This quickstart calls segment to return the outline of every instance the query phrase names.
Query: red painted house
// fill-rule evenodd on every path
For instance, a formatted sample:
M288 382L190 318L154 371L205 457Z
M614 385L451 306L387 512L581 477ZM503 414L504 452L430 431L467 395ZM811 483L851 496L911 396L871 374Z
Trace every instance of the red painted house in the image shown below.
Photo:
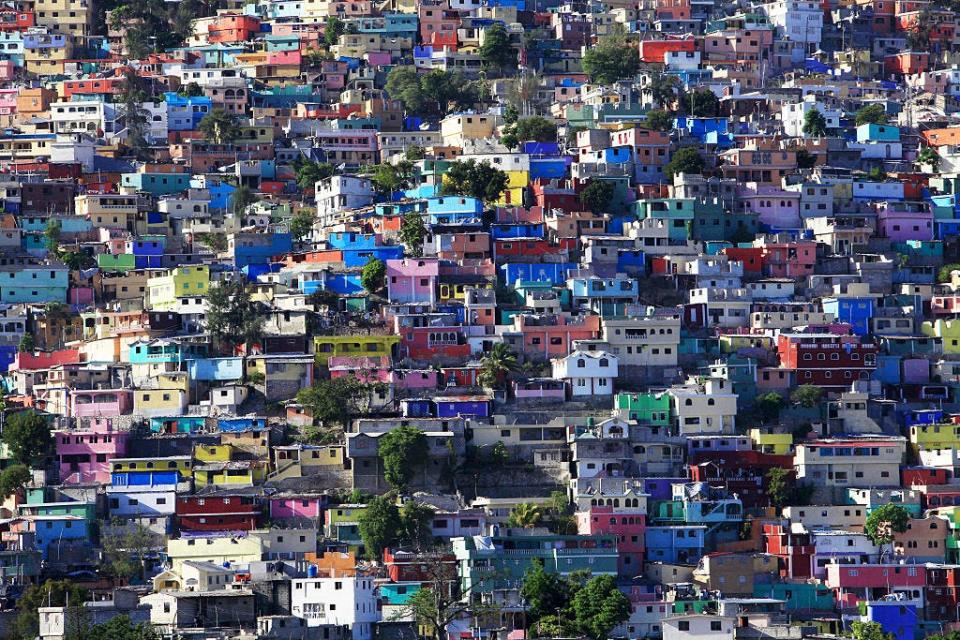
M453 580L457 575L457 562L455 556L451 553L419 553L407 550L399 550L385 549L383 561L389 577L392 582L431 582L437 577L437 566L442 567L440 574L450 575Z
M539 260L532 260L528 258L535 258L547 255L553 255L565 259L567 252L558 245L554 245L545 239L533 238L506 238L493 241L495 262L539 262Z
M878 346L870 343L860 343L860 337L819 333L807 334L782 334L778 337L777 348L780 359L780 367L794 372L794 378L797 385L810 384L833 390L848 389L854 380L868 380L876 366Z
M176 510L178 525L181 531L246 531L255 529L258 525L261 514L260 507L252 496L228 495L207 496L203 495L191 495L177 497Z
M647 40L641 40L639 47L640 58L643 62L657 64L664 64L664 57L667 52L679 52L694 53L696 45L695 39L689 39ZM687 5L687 10L689 13L689 5Z
M35 26L35 16L34 12L28 11L20 11L10 8L0 9L0 31L20 31Z
M438 358L463 359L469 357L472 349L467 342L463 327L459 326L447 327L403 327L400 332L401 339L400 346L400 353L415 360L431 360Z
M924 593L926 616L927 620L952 620L960 617L958 610L960 606L960 566L954 565L927 565L927 583Z
M811 579L812 560L815 549L809 533L792 533L789 524L775 523L765 523L762 528L766 546L765 551L780 558L781 576L785 578L802 579Z
M222 15L208 26L208 40L209 44L222 43L236 43L250 40L260 32L260 23L259 19L249 16L234 14Z

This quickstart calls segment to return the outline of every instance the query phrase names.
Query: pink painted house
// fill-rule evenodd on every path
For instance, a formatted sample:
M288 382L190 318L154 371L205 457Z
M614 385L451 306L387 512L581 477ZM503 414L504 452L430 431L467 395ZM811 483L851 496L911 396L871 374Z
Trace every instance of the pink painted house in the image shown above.
M390 372L389 381L394 385L395 390L414 390L437 389L440 381L439 374L436 370L430 369L398 369Z
M749 183L737 190L743 211L757 214L761 222L775 229L790 229L797 228L802 226L799 213L800 207L800 193L787 191L774 187Z
M323 517L325 498L321 496L283 496L269 499L269 514L271 519L298 519L302 518L319 519Z
M539 206L532 206L528 208L520 207L498 207L496 211L496 221L499 223L544 223L543 209Z
M925 203L886 202L878 206L877 228L880 236L888 238L894 242L903 242L911 240L928 241L933 239L933 215Z
M437 286L439 278L439 261L435 258L406 258L386 260L386 276L389 302L394 303L412 303L425 302L433 304L437 299Z
M621 575L634 576L643 568L645 549L645 518L644 507L619 507L604 505L592 505L588 511L577 512L578 533L582 535L612 534L618 536L619 540L617 547L619 559L618 565Z
M792 242L773 242L762 245L764 251L762 259L763 275L770 277L798 278L813 274L816 261L816 243L812 241L796 241Z
M77 418L90 417L96 418L116 416L128 414L133 410L133 392L128 389L101 389L99 390L71 390L70 395L70 415Z
M927 579L926 566L922 564L846 564L832 563L826 565L826 586L834 590L838 596L838 604L843 608L853 608L858 600L875 600L885 595L897 592L905 593L909 599L915 593L919 595L925 588Z
M331 378L338 378L350 375L365 383L380 382L389 382L390 370L389 357L357 357L341 356L329 358L328 363Z
M513 394L517 401L524 401L531 402L538 401L563 403L566 399L566 385L564 381L551 378L533 378L525 380L512 381Z
M128 431L113 431L112 419L98 418L91 421L89 430L55 431L53 434L60 471L61 482L68 484L109 483L111 479L110 463L113 458L121 458L126 456Z

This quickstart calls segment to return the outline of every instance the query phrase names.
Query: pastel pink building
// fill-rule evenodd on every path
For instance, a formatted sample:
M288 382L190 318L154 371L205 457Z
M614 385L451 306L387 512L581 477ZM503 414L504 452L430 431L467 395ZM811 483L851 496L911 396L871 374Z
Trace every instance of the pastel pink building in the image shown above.
M388 382L390 374L390 363L388 357L355 357L341 356L328 358L328 368L332 379L349 376L354 376L362 383Z
M499 223L544 223L543 209L539 206L532 206L528 208L520 207L498 207L496 213L496 221Z
M775 242L762 245L764 250L763 259L763 274L769 277L775 277L798 278L813 274L816 261L816 243L811 241L797 241L795 242Z
M128 414L133 410L133 392L128 389L102 389L100 390L71 390L70 395L70 415L76 418L91 417L95 418L116 416Z
M434 258L406 258L386 260L386 276L389 302L394 303L435 303L437 299L437 286L439 278L439 261Z
M898 592L906 594L908 598L919 597L926 585L927 577L927 567L922 564L846 564L832 563L826 565L826 586L834 590L838 596L838 603L841 608L853 608L858 600L875 600L885 595Z
M19 89L2 89L0 92L0 115L12 115L16 113L17 99L19 93ZM8 80L12 79L12 62L6 61L0 61L0 80ZM9 74L6 69L8 65L11 65Z
M800 196L798 192L785 191L774 187L750 184L745 188L738 189L738 195L743 211L757 214L761 222L775 229L790 229L802 226L799 213Z
M53 435L59 464L61 483L68 484L109 483L111 478L110 463L113 458L121 458L126 456L128 431L114 431L111 419L99 418L91 421L90 428L86 430L55 431Z
M577 512L578 533L582 535L612 534L618 536L617 548L619 559L618 565L621 575L636 576L643 566L645 550L645 515L640 508L623 508L605 505L594 505L587 511Z
M923 209L916 208L900 209L907 203L887 203L878 211L877 226L879 235L888 238L894 242L903 242L911 240L929 241L933 239L933 213L923 204Z
M311 496L309 497L288 497L270 498L269 503L269 513L271 519L296 519L301 518L318 519L322 518L324 509L324 498Z
M437 389L439 385L439 374L436 370L430 369L398 369L390 372L389 380L397 390L414 390Z

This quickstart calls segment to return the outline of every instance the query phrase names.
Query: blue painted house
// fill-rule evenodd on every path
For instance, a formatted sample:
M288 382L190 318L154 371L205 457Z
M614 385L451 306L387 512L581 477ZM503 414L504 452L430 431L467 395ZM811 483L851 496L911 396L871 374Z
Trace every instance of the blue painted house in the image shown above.
M212 109L212 99L205 96L181 96L174 92L165 92L164 97L167 106L168 122L168 130L173 131L185 131L196 130L200 122Z
M870 331L870 321L873 315L876 303L875 298L868 296L861 296L850 295L839 297L827 297L822 300L823 311L827 313L833 313L838 321L852 325L854 333L861 336L867 335Z

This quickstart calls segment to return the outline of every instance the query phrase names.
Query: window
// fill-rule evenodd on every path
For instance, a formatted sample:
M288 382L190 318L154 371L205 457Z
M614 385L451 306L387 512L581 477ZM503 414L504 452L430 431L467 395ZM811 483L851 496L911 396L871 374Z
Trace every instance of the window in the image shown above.
M689 621L683 620L682 620L678 622L678 630L683 631L689 631L690 629L690 625Z

